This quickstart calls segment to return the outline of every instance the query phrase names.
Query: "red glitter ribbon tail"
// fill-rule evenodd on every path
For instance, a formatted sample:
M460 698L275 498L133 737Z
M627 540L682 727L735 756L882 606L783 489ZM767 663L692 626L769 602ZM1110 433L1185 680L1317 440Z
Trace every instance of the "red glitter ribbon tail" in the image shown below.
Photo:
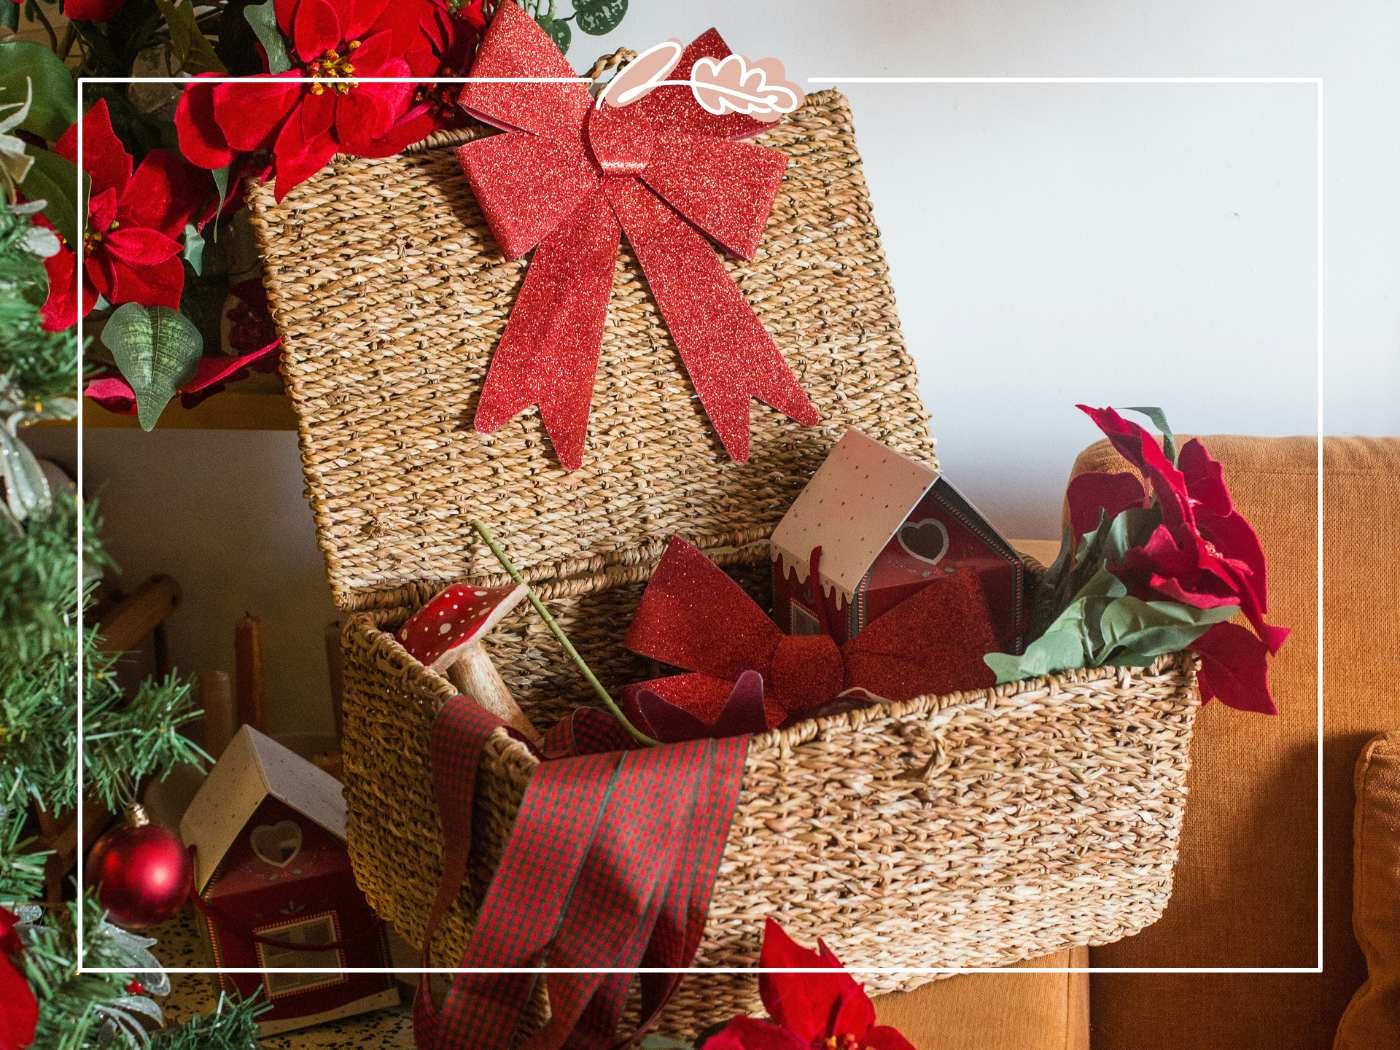
M631 245L696 392L726 451L736 461L745 462L749 454L749 401L755 397L803 425L815 425L821 419L779 349L705 238L637 180L617 179L604 182L604 191Z
M603 195L591 194L564 223L538 245L528 265L525 278L500 343L492 359L474 419L475 428L481 433L492 433L530 406L539 405L543 423L562 464L569 470L578 469L582 461L597 365L620 239L620 227Z

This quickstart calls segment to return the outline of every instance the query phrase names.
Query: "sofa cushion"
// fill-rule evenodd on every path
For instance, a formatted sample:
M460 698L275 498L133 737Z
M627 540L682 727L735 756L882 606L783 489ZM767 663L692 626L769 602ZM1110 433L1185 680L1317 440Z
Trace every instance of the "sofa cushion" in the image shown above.
M1089 1035L1087 949L1073 949L1021 964L1021 967L1070 968L1078 972L1060 973L1014 972L960 975L933 982L912 991L878 997L875 1002L879 1022L898 1028L918 1050L1089 1050Z
M1338 1032L1335 1050L1371 1050L1382 1047L1400 1047L1400 730L1375 739L1364 749L1356 767L1356 811L1354 827L1354 930L1368 965L1368 978L1348 1007Z
M1198 718L1174 894L1162 920L1133 938L1092 950L1096 967L1312 967L1317 965L1317 443L1307 438L1206 437L1207 445L1222 462L1237 504L1257 528L1270 563L1271 620L1295 631L1272 667L1272 682L1281 713L1275 718L1247 715L1211 703ZM1324 445L1326 521L1324 560L1326 617L1324 798L1326 863L1324 975L1096 975L1091 982L1095 1050L1172 1050L1227 1046L1234 1050L1327 1050L1345 1006L1364 978L1364 963L1351 931L1353 766L1366 740L1396 727L1393 681L1400 644L1400 571L1394 533L1400 514L1400 439L1329 438ZM1105 443L1084 452L1075 471L1124 468Z

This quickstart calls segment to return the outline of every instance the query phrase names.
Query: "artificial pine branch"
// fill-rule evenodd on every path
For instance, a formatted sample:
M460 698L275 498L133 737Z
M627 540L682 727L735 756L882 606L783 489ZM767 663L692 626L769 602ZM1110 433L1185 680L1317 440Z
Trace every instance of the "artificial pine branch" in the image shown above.
M268 1004L255 1000L239 1000L230 998L221 992L214 1013L194 1017L179 1027L166 1029L156 1034L151 1041L151 1050L245 1050L258 1044L257 1016L268 1008Z

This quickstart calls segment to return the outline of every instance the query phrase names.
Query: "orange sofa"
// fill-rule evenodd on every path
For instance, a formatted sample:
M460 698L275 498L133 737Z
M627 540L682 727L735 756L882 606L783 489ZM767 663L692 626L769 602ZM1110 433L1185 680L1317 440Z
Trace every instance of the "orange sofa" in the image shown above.
M1203 440L1222 463L1238 506L1257 528L1270 562L1271 620L1295 631L1271 669L1279 716L1246 715L1213 703L1200 713L1193 745L1190 791L1172 900L1161 921L1125 941L1036 961L1047 965L1128 968L1207 967L1315 968L1321 946L1324 968L1321 974L1070 974L1006 973L958 976L878 1001L880 1015L925 1050L1331 1050L1344 1009L1367 975L1352 928L1353 766L1369 738L1400 727L1400 695L1392 679L1400 656L1400 563L1395 532L1400 523L1400 439L1328 438L1324 443L1325 708L1323 925L1318 942L1317 718L1318 712L1317 442L1309 438L1210 437ZM1106 442L1082 452L1073 472L1126 469Z

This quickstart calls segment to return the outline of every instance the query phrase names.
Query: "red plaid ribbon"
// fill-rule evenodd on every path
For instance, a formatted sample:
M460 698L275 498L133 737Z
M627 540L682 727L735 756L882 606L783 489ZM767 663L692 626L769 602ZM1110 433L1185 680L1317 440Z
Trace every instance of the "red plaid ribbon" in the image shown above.
M545 761L529 782L500 866L482 904L461 967L577 967L586 972L548 975L550 1018L544 1027L523 1040L517 1032L540 975L504 973L460 973L439 1010L432 1000L424 974L415 1005L415 1036L422 1050L508 1050L593 1050L632 1042L616 1035L633 975L599 973L602 967L686 967L693 958L703 932L707 908L740 785L748 738L735 737ZM432 937L465 880L475 777L486 740L503 723L460 696L442 707L435 723L432 744L434 783L444 842L444 875L425 930L425 962ZM642 1019L637 1034L647 1031L680 982L681 974L645 974L641 982Z

